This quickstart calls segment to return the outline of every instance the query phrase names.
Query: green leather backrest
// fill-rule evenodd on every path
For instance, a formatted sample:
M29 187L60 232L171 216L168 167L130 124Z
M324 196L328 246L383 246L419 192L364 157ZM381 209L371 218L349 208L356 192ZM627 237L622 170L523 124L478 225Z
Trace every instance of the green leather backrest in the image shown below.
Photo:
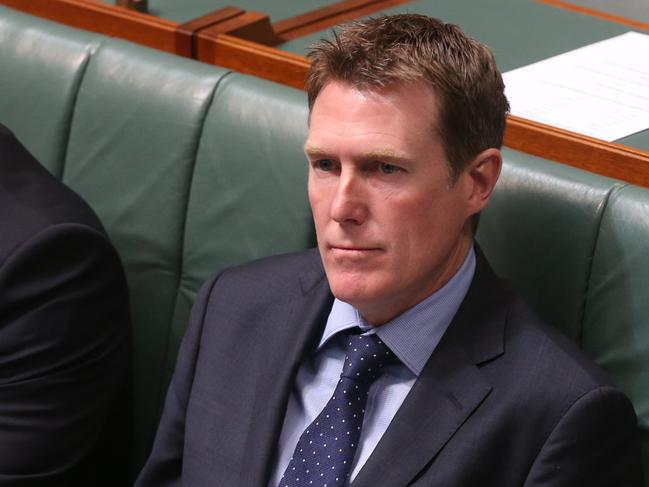
M71 127L63 181L81 194L98 213L122 257L130 289L135 349L135 450L145 456L157 423L158 407L167 387L160 372L168 367L167 346L182 269L183 235L191 180L204 119L219 80L227 72L117 40L107 39L92 57L80 87Z
M632 185L613 191L604 212L596 245L594 249L593 261L584 313L584 330L581 344L586 353L613 376L618 386L627 393L633 402L639 419L643 450L646 480L649 481L649 191Z
M649 190L637 187L510 150L503 149L505 164L490 204L482 216L477 238L497 273L511 282L540 316L569 336L609 374L614 381L631 399L637 412L643 448L645 471L649 473L649 326Z
M68 131L77 92L87 61L103 38L98 36L16 12L0 5L0 121L12 129L19 139L29 144L30 151L54 174L60 177L63 167Z
M512 281L516 288L546 321L554 325L576 341L580 340L582 332L584 307L592 258L602 216L609 194L622 183L511 150L503 149L505 165L489 206L482 216L477 238L498 274Z
M169 358L175 356L197 288L210 275L226 267L266 255L311 247L316 243L306 193L307 164L302 149L307 129L306 95L302 92L233 72L225 77L219 86L205 121L203 133L197 156L187 214L183 252L183 271L170 341ZM170 375L174 363L170 359L166 377Z
M83 196L98 214L123 260L129 285L134 333L134 472L138 470L149 453L179 342L186 328L191 304L200 284L214 271L266 255L312 247L314 236L306 194L306 162L302 152L307 120L306 98L303 92L110 38L89 34L0 7L0 88L0 120L13 129L26 146L69 186ZM59 50L49 58L48 45Z
M307 130L306 96L303 92L104 37L84 33L0 7L0 120L10 126L51 171L87 199L103 221L125 264L130 288L135 348L135 409L134 470L138 470L148 453L180 338L185 332L190 306L200 284L213 272L260 256L310 247L315 241L306 195L306 163L301 149ZM649 454L649 328L647 324L649 271L649 191L514 151L504 150L505 165L491 203L482 216L478 239L498 273L512 281L541 316L565 332L610 373L619 386L632 398L638 413L645 449ZM57 48L51 57L45 44Z

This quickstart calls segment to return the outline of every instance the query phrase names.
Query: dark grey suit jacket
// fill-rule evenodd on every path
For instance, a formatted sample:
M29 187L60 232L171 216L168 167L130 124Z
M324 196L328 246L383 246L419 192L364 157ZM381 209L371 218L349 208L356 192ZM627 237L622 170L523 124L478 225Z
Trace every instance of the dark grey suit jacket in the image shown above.
M480 251L475 277L461 308L380 442L354 481L352 487L451 486L566 486L640 486L642 482L635 414L628 400L567 340L538 320L531 311L494 276ZM289 393L301 360L316 347L333 300L316 250L264 260L225 272L202 287L193 311L191 323L183 343L151 457L136 483L137 487L195 486L266 487L273 463Z
M128 401L131 352L129 311L126 284L119 257L109 241L97 217L83 200L45 170L4 126L0 125L0 486L25 487L121 486L128 484Z

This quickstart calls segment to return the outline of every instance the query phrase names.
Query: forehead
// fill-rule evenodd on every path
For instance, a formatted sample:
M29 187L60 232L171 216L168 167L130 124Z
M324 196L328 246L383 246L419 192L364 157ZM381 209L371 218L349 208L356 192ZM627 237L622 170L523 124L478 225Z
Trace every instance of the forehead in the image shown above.
M388 152L399 149L416 150L419 146L438 142L434 136L438 113L438 104L436 95L430 87L422 82L397 83L384 88L360 89L339 81L331 81L325 85L316 99L311 112L308 140L306 144L307 152L328 151L328 146L341 142L352 142L356 145L370 145L365 149Z
M381 106L381 110L388 112L399 111L415 116L421 115L432 123L437 122L438 104L438 97L431 86L422 81L398 82L382 87L359 88L344 81L331 80L323 86L313 104L311 115L326 109L328 114L336 114L340 119L346 114L353 114L357 110L364 108L369 108L373 105Z

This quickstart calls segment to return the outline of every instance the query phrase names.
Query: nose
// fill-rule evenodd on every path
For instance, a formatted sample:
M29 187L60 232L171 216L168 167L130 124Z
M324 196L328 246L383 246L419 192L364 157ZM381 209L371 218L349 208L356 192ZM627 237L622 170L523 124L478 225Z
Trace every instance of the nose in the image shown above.
M348 224L359 225L363 223L367 217L368 211L367 201L363 193L363 182L361 177L351 171L344 171L343 169L339 177L331 208L331 218L335 221L341 224Z

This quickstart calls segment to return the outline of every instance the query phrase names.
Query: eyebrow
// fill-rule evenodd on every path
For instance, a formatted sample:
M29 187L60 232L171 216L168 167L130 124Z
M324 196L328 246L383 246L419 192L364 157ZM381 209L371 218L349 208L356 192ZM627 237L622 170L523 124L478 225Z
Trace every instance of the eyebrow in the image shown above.
M396 152L392 149L388 148L374 150L360 155L361 160L386 159L396 161L407 161L411 159L403 154ZM330 156L331 153L322 147L305 144L304 151L308 156Z
M305 144L304 148L304 152L308 155L319 156L327 155L330 153L321 147Z
M398 153L391 149L385 148L384 149L380 149L363 154L363 159L381 159L404 160L409 159L404 155Z

